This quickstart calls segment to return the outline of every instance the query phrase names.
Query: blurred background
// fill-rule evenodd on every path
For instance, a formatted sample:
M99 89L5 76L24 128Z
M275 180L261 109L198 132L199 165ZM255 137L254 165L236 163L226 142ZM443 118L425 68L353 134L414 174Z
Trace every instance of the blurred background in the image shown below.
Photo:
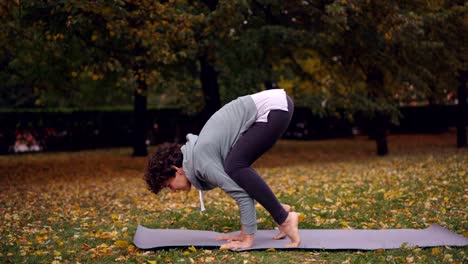
M365 135L376 142L376 155L389 154L387 136L392 133L455 133L453 147L466 147L468 111L467 106L467 53L468 4L464 1L425 0L403 1L329 0L290 1L260 0L221 1L217 0L190 1L116 0L12 0L0 2L0 154L87 149L132 146L134 156L146 156L148 146L168 141L184 143L187 132L197 133L209 117L224 104L239 96L267 89L284 88L293 99L296 107L293 119L284 137L289 139L310 140Z

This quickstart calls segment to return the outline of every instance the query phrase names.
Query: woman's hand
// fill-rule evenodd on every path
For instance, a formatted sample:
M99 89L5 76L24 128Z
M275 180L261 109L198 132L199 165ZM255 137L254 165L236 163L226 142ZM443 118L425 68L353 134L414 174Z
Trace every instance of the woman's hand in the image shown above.
M217 239L215 240L222 241L226 241L230 242L235 241L240 241L244 240L244 237L245 235L241 233L241 234L228 235L215 238Z
M233 250L249 248L252 247L254 240L254 234L242 234L236 237L237 240L227 240L230 242L226 244L224 244L219 248L222 249L229 249Z
M244 228L243 225L240 234L222 236L215 239L219 241L224 240L230 243L221 245L221 249L231 249L233 250L247 248L251 247L253 244L254 238L254 234L245 234L244 232Z

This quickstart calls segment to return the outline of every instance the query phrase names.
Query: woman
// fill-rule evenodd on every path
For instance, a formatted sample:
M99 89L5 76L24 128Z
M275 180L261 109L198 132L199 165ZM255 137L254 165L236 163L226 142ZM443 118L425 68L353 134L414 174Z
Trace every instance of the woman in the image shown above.
M166 187L174 191L180 190L189 191L192 185L200 191L200 198L202 202L201 190L209 190L219 187L235 200L239 207L242 227L240 235L224 236L218 239L229 241L221 248L238 249L252 247L254 240L254 235L257 229L256 212L254 202L259 202L270 214L278 225L281 233L273 239L280 239L288 236L291 241L286 247L298 247L300 243L300 238L298 230L298 212L289 212L290 207L280 203L269 187L251 166L260 156L270 149L286 130L292 117L294 106L292 101L283 89L274 89L240 97L224 106L213 115L206 123L198 136L188 134L186 144L181 147L176 144L163 144L150 158L145 176L149 189L155 193Z

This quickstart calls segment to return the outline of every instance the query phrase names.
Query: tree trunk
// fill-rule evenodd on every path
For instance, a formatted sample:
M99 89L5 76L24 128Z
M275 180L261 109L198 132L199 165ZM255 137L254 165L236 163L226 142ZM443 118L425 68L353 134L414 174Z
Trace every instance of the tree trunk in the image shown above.
M268 80L264 82L264 85L266 90L277 89L279 88L277 83L273 82L269 80Z
M199 58L201 68L200 77L202 88L204 95L205 105L200 115L200 121L199 125L203 126L203 125L221 106L218 81L217 79L218 75L213 66L208 60L206 55Z
M388 150L387 133L389 124L389 120L387 116L381 113L377 113L371 123L372 128L373 138L376 142L377 151L377 155L382 156L386 155L388 154Z
M377 155L382 156L387 155L389 151L388 148L387 135L387 131L389 126L388 117L382 112L377 112L371 122L372 137L376 142L377 151ZM367 85L369 92L371 96L378 97L380 92L383 90L384 81L384 77L381 71L377 67L372 67L367 74Z
M213 65L208 58L208 50L205 50L203 54L199 58L200 65L201 69L200 74L200 80L204 97L205 105L198 117L196 124L194 129L200 131L203 126L206 122L221 106L219 91L218 78L217 80L218 74ZM203 0L202 2L212 11L216 10L219 0Z
M467 95L467 85L466 87L468 72L466 71L460 71L458 80L459 80L458 92L457 127L457 148L467 147L467 142L466 127L468 118Z
M220 0L202 0L208 7L211 10L209 11L214 11L216 8L219 1Z
M133 156L146 156L148 155L146 143L146 133L147 125L146 127L147 113L147 87L145 81L138 81L139 86L134 92L134 111L133 144Z

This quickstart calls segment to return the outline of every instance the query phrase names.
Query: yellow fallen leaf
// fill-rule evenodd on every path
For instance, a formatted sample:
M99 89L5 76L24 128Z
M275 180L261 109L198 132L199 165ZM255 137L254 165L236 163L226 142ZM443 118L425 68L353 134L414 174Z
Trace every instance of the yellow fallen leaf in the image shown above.
M347 228L351 228L350 227L349 225L348 222L343 220L342 223L343 227Z
M268 252L276 252L276 249L274 248L269 248L265 251Z
M192 252L196 252L196 248L193 246L191 246L187 249Z
M434 255L440 255L441 253L441 249L436 247L437 248L432 248L431 250L431 254Z
M207 263L210 263L214 261L215 259L215 257L210 257L212 256L208 257L205 257L204 261Z
M305 219L305 215L301 213L302 214L299 214L298 220L299 222L303 222Z
M451 254L445 254L444 257L444 261L451 262L453 261L452 257L454 256Z
M129 243L126 241L122 240L118 240L114 242L114 244L116 247L125 248L129 246Z
M148 260L148 262L147 260L148 264L157 264L157 261L153 260Z

